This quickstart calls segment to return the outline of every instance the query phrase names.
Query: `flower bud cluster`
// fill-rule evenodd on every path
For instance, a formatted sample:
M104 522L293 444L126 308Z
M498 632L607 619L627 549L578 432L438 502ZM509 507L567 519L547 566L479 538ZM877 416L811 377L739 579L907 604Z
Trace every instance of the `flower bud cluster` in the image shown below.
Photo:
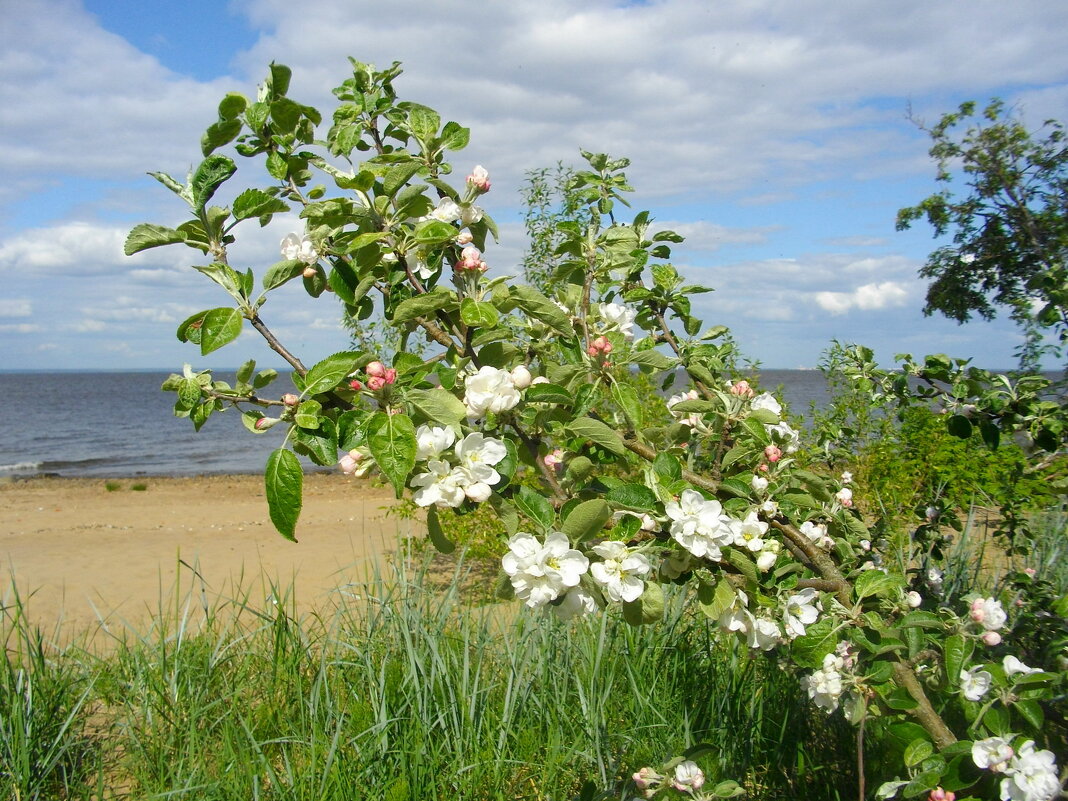
M473 190L477 194L483 194L489 191L491 187L488 171L480 165L476 165L473 169L471 174L467 176L466 181L467 186Z
M603 354L606 364L608 355L613 349L613 345L608 339L603 336L599 336L591 341L587 349L588 355L596 359Z
M377 392L387 386L395 383L397 378L397 372L395 368L387 367L380 361L371 361L364 369L367 378L365 384L355 379L350 381L349 385L351 389L358 391L364 387L373 392Z
M476 272L483 273L488 270L488 266L486 262L482 260L481 251L472 245L468 245L461 251L461 259L455 264L455 270L460 273L467 272L471 273Z

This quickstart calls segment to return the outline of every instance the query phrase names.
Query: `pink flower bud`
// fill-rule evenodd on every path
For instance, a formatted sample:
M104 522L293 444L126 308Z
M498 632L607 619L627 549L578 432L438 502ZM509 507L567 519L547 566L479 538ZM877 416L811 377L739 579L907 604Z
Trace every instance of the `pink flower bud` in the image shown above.
M283 395L281 401L287 406L291 407L296 406L299 402L299 397L292 393L288 393Z
M982 636L983 643L991 647L995 646L1001 643L1002 639L1001 635L995 631L986 631Z
M353 380L349 382L350 388L355 391L359 391L363 388L363 384L358 380Z
M276 418L266 417L262 417L257 419L254 425L256 430L266 430L277 424L280 420Z
M591 344L587 349L587 353L592 357L596 357L599 353L599 349L595 345Z
M944 790L940 785L929 793L928 801L955 801L956 796L954 792Z
M465 246L470 244L473 240L473 236L469 231L464 231L459 234L455 239L456 243L461 246Z
M769 462L774 463L780 460L783 454L780 448L774 445L769 445L764 450L765 457Z
M368 379L367 384L368 388L372 391L380 391L387 383L384 377L378 376L373 376Z
M1028 567L1029 568L1025 568L1023 572L1030 577L1034 577L1036 574L1036 569Z
M339 460L339 467L344 474L350 475L355 472L359 464L364 458L362 453L355 449L351 450Z
M853 506L853 501L850 499L845 499L841 501L841 505L846 508L849 508Z
M563 462L564 456L564 451L558 448L545 456L543 460L546 466L550 468L556 468Z
M313 266L308 266L303 269L302 274L303 278L307 279L311 279L315 277L318 273L317 269Z
M480 193L484 193L490 190L491 184L488 178L488 171L480 165L476 165L469 176L467 176L466 183L475 190Z
M970 618L977 623L982 623L985 618L985 611L983 599L976 599L972 604L970 610Z
M758 468L761 472L768 472L769 468L770 467L766 464L760 464Z
M729 391L733 395L740 397L750 398L754 396L754 392L746 380L740 380L731 386Z
M378 361L373 361L366 366L365 371L368 376L380 377L384 377L386 368L382 362Z
M382 377L386 384L394 384L397 377L397 373L396 369L392 368L386 368Z

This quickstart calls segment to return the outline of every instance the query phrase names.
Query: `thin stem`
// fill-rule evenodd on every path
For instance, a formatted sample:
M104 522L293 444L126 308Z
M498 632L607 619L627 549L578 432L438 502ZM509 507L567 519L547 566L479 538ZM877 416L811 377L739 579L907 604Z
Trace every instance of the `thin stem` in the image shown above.
M270 348L280 355L283 359L293 367L295 372L302 377L307 374L307 369L298 357L293 354L284 346L280 342L260 318L258 314L253 314L249 319L253 327L263 336Z

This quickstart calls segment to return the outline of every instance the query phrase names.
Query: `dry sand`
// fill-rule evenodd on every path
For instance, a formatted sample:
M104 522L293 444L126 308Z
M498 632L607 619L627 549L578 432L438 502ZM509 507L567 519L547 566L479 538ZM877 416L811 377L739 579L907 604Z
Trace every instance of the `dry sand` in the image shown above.
M422 524L385 515L394 498L391 491L340 475L306 475L303 511L297 529L298 544L283 540L270 523L260 475L116 480L119 490L108 492L103 479L37 478L0 483L0 599L7 606L18 591L32 621L50 630L58 624L67 633L96 629L138 628L160 609L174 609L176 600L192 593L198 604L238 596L242 585L253 603L262 604L273 580L291 590L301 611L328 603L332 594L364 576L370 563L397 547L400 536L422 535ZM148 485L142 492L130 488L137 484Z

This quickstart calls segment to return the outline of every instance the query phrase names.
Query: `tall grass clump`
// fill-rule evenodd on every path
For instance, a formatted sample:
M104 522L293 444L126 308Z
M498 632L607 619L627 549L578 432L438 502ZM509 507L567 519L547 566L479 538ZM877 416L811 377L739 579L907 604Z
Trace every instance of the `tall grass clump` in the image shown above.
M253 604L251 591L212 606L180 605L157 618L148 632L127 632L97 662L94 682L82 685L108 723L110 735L96 746L106 749L107 786L135 798L172 799L462 799L569 798L589 779L605 789L622 788L631 772L645 764L655 764L701 741L715 746L700 762L711 776L740 779L757 799L839 799L854 787L849 735L803 699L795 677L781 671L778 664L731 643L719 644L709 623L686 614L681 591L670 599L664 626L632 628L609 614L570 624L506 603L472 608L457 591L467 569L461 562L447 590L410 564L377 573L368 583L338 594L332 609L299 617L292 597L272 586L268 602Z
M101 763L99 744L88 732L94 677L78 647L56 648L27 618L22 598L13 590L12 599L5 601L0 618L0 629L3 633L5 659L0 668L0 797L20 801L87 797Z

